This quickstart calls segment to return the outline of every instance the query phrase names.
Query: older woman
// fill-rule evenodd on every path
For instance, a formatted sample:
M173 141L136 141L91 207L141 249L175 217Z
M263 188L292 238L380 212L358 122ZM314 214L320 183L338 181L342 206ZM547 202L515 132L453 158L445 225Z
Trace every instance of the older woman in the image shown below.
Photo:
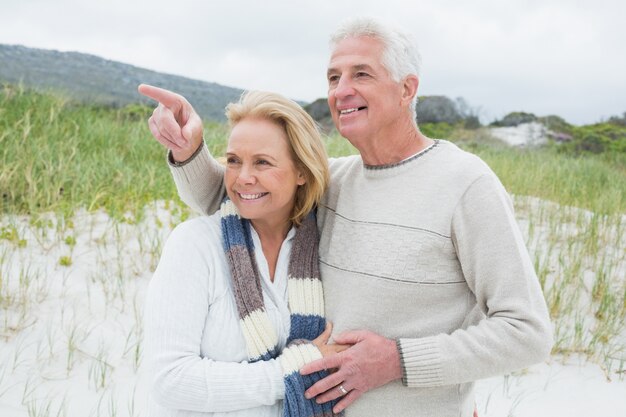
M296 103L272 93L250 92L226 109L231 131L227 147L224 185L228 195L215 215L199 217L179 225L168 239L148 291L145 319L146 358L152 382L149 416L278 416L331 415L331 404L321 405L304 399L303 390L322 375L303 377L297 372L302 365L343 347L325 344L331 332L324 319L324 307L318 264L318 234L313 212L326 188L328 177L327 157L314 122Z

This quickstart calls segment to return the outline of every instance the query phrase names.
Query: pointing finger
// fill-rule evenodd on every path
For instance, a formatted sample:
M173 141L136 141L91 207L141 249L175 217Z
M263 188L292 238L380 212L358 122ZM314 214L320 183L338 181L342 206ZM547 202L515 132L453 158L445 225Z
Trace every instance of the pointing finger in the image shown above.
M176 111L184 106L187 102L185 98L180 95L169 90L164 89L146 84L140 84L138 88L138 92L143 95L157 101L167 107Z

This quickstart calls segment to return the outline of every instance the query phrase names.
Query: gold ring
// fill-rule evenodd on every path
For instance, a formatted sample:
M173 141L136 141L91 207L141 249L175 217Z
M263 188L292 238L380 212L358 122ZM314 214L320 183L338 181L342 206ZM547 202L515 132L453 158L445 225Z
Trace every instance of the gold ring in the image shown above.
M339 385L338 388L342 394L343 395L345 395L349 392L342 386L344 385Z

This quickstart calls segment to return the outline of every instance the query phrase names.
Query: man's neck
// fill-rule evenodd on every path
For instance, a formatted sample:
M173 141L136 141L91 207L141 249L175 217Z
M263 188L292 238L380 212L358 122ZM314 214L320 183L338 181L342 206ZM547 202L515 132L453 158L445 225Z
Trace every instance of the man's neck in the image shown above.
M433 140L427 137L420 132L416 125L403 129L398 129L391 135L382 135L367 142L369 146L360 146L359 151L363 161L366 165L377 166L393 164L400 162L422 151L432 144Z

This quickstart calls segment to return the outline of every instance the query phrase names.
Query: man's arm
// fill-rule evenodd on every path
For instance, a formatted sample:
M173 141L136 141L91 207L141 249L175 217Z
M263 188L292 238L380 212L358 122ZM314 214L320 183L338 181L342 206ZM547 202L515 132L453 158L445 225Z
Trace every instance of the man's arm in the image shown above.
M182 163L175 162L172 157L172 153L168 151L168 164L177 188L179 196L183 202L195 211L199 213L212 214L218 210L221 202L226 194L223 180L224 174L224 167L221 165L212 157L204 143L202 143L191 157Z
M430 387L462 383L513 371L543 360L548 356L552 345L552 331L544 299L512 210L510 199L495 175L484 175L470 186L458 204L452 220L451 231L458 258L468 285L476 297L476 307L467 319L467 324L450 334L443 333L419 338L400 338L395 346L390 340L369 332L352 332L364 335L353 347L333 357L326 358L303 368L303 373L312 372L319 367L338 368L337 372L314 385L306 393L323 401L341 396L340 384L348 393L337 405L336 410L344 409L364 392L400 377L407 387ZM344 334L334 340L340 343L348 343ZM398 375L396 357L400 358L401 375Z
M151 133L156 139L168 149L168 162L181 199L194 210L201 213L211 214L217 210L225 194L223 183L223 167L211 156L202 139L203 131L202 121L191 105L183 96L167 90L145 84L141 84L138 89L140 93L159 102L148 122Z

